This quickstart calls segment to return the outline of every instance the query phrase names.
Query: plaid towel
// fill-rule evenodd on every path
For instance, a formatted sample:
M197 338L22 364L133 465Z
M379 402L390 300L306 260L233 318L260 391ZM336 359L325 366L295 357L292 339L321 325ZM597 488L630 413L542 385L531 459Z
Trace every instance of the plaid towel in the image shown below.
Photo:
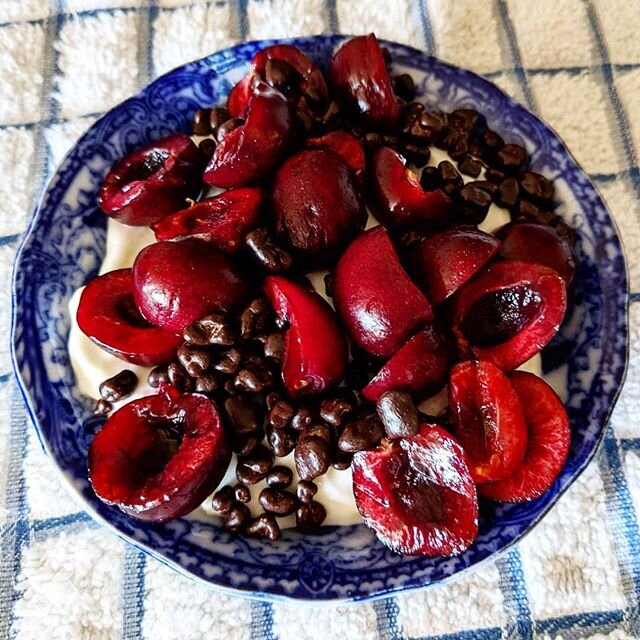
M553 125L600 188L622 231L631 270L631 355L629 376L599 456L538 528L509 554L456 583L365 605L313 608L282 604L272 605L219 595L189 582L92 523L62 487L37 444L14 385L6 339L0 345L0 638L49 639L296 638L437 638L458 639L521 638L640 638L640 528L640 439L635 421L640 417L640 180L637 154L640 149L640 3L635 0L359 0L220 0L198 3L187 0L1 0L0 13L0 332L9 334L9 271L20 236L46 179L81 132L99 115L166 70L242 40L328 32L359 33L375 31L379 36L406 43L487 76Z

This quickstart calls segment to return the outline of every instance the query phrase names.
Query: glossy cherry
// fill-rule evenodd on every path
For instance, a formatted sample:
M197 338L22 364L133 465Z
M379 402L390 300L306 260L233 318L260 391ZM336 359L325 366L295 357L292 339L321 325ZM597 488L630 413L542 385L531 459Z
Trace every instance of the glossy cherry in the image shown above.
M478 529L478 506L476 489L468 468L462 447L443 429L433 425L423 424L417 436L384 441L376 449L356 453L352 461L353 487L356 504L365 524L373 529L379 540L395 552L410 555L449 556L461 553L475 540Z
M202 200L189 207L164 218L153 226L156 238L159 241L183 239L189 237L195 237L207 241L225 252L234 253L240 248L242 240L248 231L257 226L263 198L260 189L248 187L228 190L216 196Z
M400 112L381 50L374 34L352 38L341 45L333 54L330 65L330 81L339 101L367 124L376 128L389 129L397 122Z
M132 275L131 269L120 269L95 278L87 284L81 295L77 313L78 326L85 335L102 348L125 361L144 366L153 366L167 362L174 357L182 339L173 333L149 324L141 315L134 301Z
M453 210L453 202L442 190L425 191L413 171L405 166L405 160L400 154L382 145L373 155L369 174L370 192L370 205L376 218L387 227L401 231L429 231L443 227L450 220Z
M509 260L492 264L458 291L453 316L453 328L461 353L473 354L478 359L491 361L505 371L514 369L539 352L556 334L565 315L567 299L565 281L551 268L526 262Z
M277 234L305 265L317 268L328 265L355 237L365 226L367 215L357 182L353 173L341 157L330 151L322 149L301 151L287 160L276 174L272 189L272 204Z
M265 280L264 288L277 315L289 324L284 339L284 354L282 368L283 382L292 395L314 395L338 384L344 376L347 359L347 344L334 311L317 293L280 276L268 276Z
M248 294L248 288L236 264L231 258L203 240L190 238L176 242L162 242L147 246L138 254L133 267L134 298L139 309L147 320L170 331L180 333L194 321L214 311L229 312Z
M293 130L293 122L291 110L286 98L280 93L262 84L251 94L244 124L228 133L217 147L204 173L204 179L208 184L223 188L239 187L255 182L269 174L277 165L292 142Z
M352 135L343 131L334 131L317 138L311 138L307 139L307 144L312 147L326 148L341 156L352 170L356 176L360 176L364 171L366 166L366 158L363 147L357 139Z
M384 227L378 226L364 232L348 247L336 265L333 281L334 303L350 334L358 345L373 355L388 357L394 353L420 328L433 319L433 312L429 303L404 270Z
M89 449L89 476L95 492L103 502L117 506L129 515L142 520L154 522L165 522L186 514L193 510L218 486L229 465L231 453L216 406L208 397L200 394L181 394L170 392L141 398L128 403L113 414L94 438Z
M414 251L412 258L412 274L415 280L432 304L436 305L442 302L456 291L486 264L499 250L500 242L497 238L474 227L455 227L423 239Z
M531 373L515 371L508 377L522 404L528 432L527 446L523 460L509 477L501 481L484 484L479 487L479 492L486 497L502 502L523 502L537 498L549 490L562 470L568 454L570 442L570 423L562 401L548 384Z
M231 90L228 97L226 107L231 117L238 118L244 118L245 112L249 102L252 92L252 75L249 74L236 83Z
M419 402L438 392L446 383L453 352L452 340L439 324L433 323L423 328L396 352L362 391L363 396L372 402L376 402L379 396L389 390L401 390L409 392L415 401Z
M472 477L478 483L501 480L510 476L523 459L527 442L527 431L522 404L506 375L490 362L467 361L457 364L451 369L449 384L449 404L455 426L454 433L466 452Z
M98 194L98 204L106 214L125 224L132 225L148 225L185 206L186 198L196 196L200 189L205 158L189 137L183 134L176 134L155 142L128 155L116 163L108 173Z

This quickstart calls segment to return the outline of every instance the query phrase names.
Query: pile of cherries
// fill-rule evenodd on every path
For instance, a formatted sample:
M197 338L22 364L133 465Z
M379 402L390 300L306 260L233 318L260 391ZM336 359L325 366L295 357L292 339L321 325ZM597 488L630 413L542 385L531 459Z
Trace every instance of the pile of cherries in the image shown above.
M247 76L232 89L225 107L198 109L191 125L200 145L184 134L173 135L128 155L111 169L98 196L102 211L126 225L151 225L158 242L141 250L131 269L119 269L92 280L82 293L77 318L80 329L102 347L127 362L154 367L148 377L157 394L129 402L110 415L90 446L89 473L96 495L137 518L160 523L193 511L219 484L235 451L237 485L220 488L212 500L228 530L275 540L280 534L277 518L295 513L299 531L314 532L327 515L313 482L330 468L352 469L355 500L362 517L382 542L398 553L440 555L460 553L474 541L478 527L478 493L496 501L531 501L549 489L562 469L569 448L570 426L560 399L541 378L515 369L540 351L557 332L566 311L567 290L575 272L574 233L553 212L554 185L529 169L526 149L503 140L477 111L431 112L415 101L411 76L390 77L388 54L371 35L351 38L332 54L327 78L304 53L289 45L275 45L256 53ZM135 388L136 377L127 370L102 384L97 410L106 414ZM477 229L493 203L508 209L513 220L491 235ZM424 416L416 406L448 385L449 406L439 416ZM249 513L250 485L267 480L258 500L266 512L253 519ZM324 270L328 305L305 275ZM299 482L294 492L292 471L275 461L293 452ZM444 149L451 159L425 168L433 146ZM369 209L381 224L365 230Z

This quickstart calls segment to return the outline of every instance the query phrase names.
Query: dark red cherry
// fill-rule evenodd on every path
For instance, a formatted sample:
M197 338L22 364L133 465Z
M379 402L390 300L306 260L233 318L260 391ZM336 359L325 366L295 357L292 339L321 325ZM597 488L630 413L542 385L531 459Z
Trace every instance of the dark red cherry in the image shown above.
M307 145L314 147L325 148L341 156L351 169L356 176L360 176L365 169L366 163L366 159L363 147L357 139L352 135L343 131L334 131L317 138L311 138L307 139Z
M251 75L247 75L234 85L229 94L227 102L227 110L232 118L244 118L245 112L248 105L249 99L252 93L252 86L251 88L252 79Z

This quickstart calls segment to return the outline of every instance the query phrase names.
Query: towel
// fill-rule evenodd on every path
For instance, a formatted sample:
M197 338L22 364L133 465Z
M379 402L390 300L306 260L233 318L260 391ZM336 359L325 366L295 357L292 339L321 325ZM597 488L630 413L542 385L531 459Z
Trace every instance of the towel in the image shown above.
M453 583L365 604L316 607L258 602L214 593L174 573L93 523L64 489L38 445L13 379L6 336L0 344L0 638L27 640L56 639L309 639L444 638L452 640L501 638L628 639L640 637L640 434L637 421L640 416L640 122L640 4L635 0L219 0L1 0L0 5L0 332L8 336L10 269L20 237L46 180L68 149L95 118L170 68L244 40L332 32L352 34L369 32L413 46L487 77L554 126L599 188L619 225L629 261L631 281L631 346L629 374L599 455L538 527L508 554Z

